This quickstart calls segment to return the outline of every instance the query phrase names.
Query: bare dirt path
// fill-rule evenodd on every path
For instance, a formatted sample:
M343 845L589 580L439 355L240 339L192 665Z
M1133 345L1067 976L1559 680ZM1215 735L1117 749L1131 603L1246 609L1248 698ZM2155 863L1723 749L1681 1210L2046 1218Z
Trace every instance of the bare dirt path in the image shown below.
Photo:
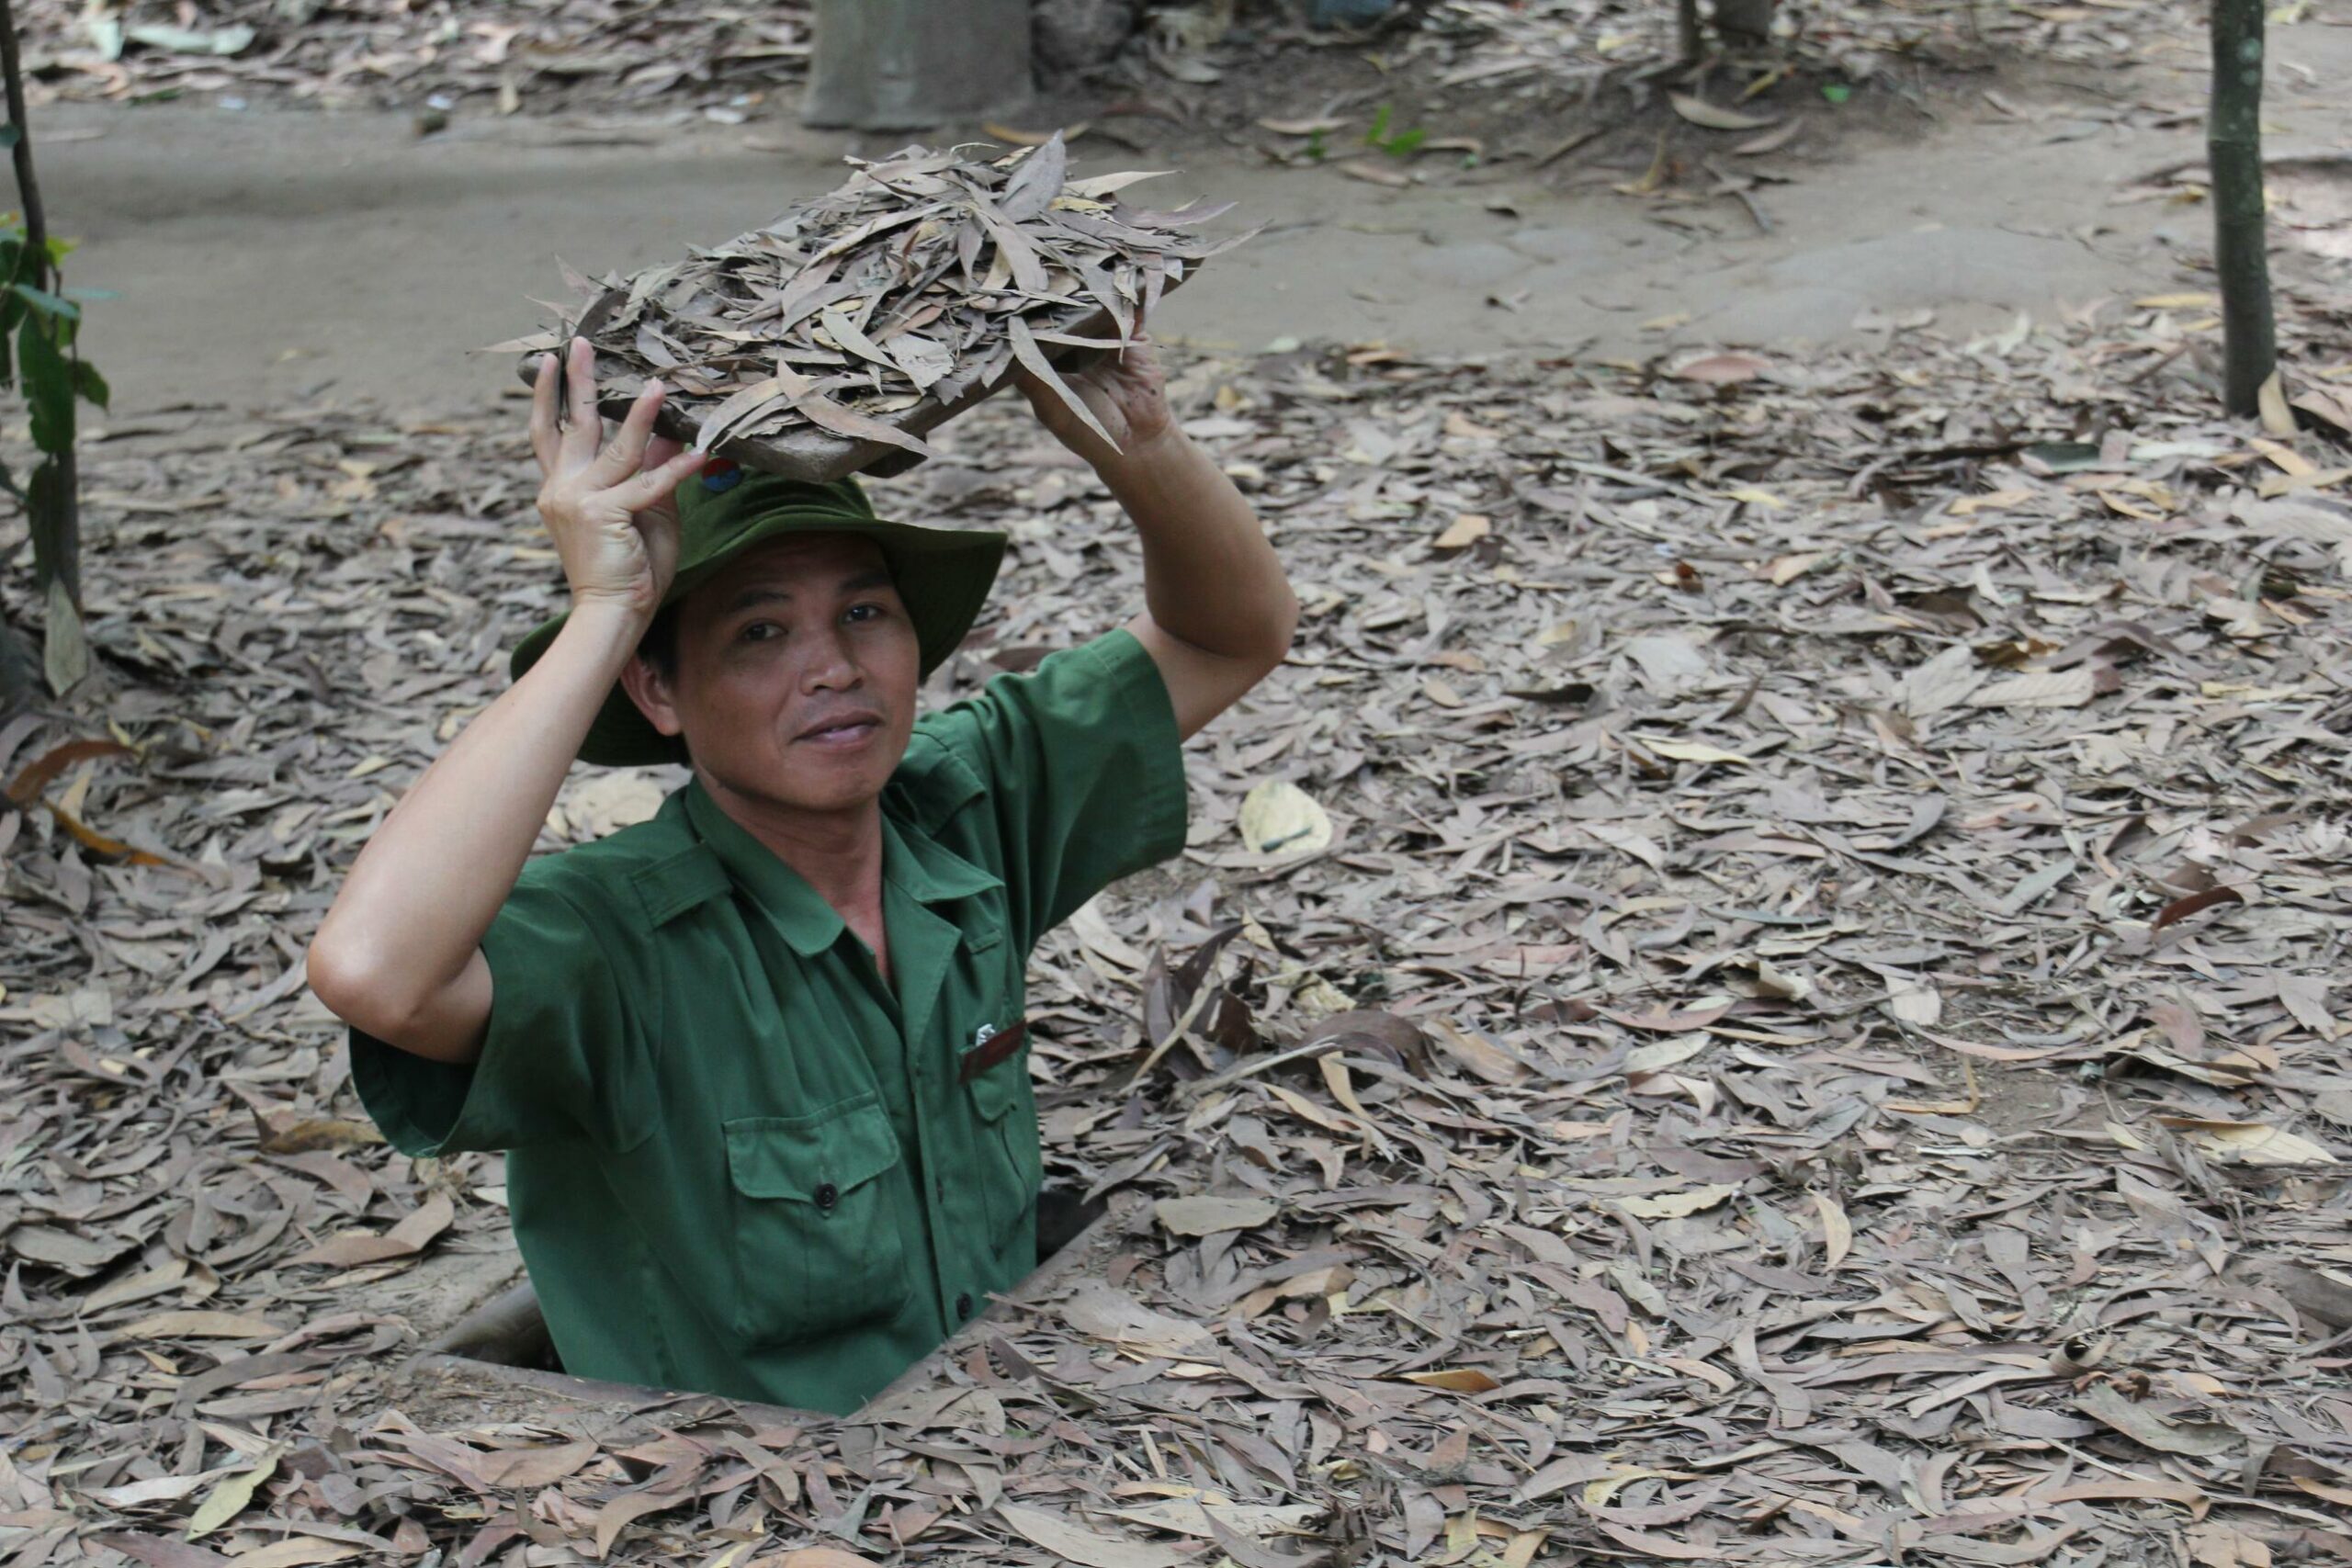
M1763 157L1735 157L1736 133L1692 149L1718 167L1774 176L1752 199L1640 199L1610 188L1640 178L1646 141L1593 163L1574 154L1541 174L1515 163L1468 173L1419 165L1426 184L1400 191L1318 167L1272 166L1250 146L1133 151L1093 138L1077 147L1088 167L1181 166L1170 187L1217 194L1270 228L1170 306L1164 330L1209 348L1249 351L1278 338L1389 341L1412 349L1635 352L1681 342L1785 343L1850 338L1856 325L1932 309L1942 330L1972 331L2172 279L2168 247L2205 245L2203 209L2110 201L2131 176L2201 153L2193 120L2165 125L2145 106L2195 102L2194 73L2149 69L2103 83L1982 78L1915 110L1886 105L1868 127L1818 110L1787 147ZM424 409L503 386L507 364L465 352L537 325L529 299L559 294L558 255L587 270L627 269L738 231L838 179L843 152L888 149L780 123L741 129L470 119L421 140L406 116L61 106L45 117L53 226L84 241L72 280L121 292L92 315L90 352L116 378L122 413L187 400L259 405L325 392ZM2344 115L2322 86L2352 63L2352 29L2312 25L2275 28L2270 119L2276 147L2324 148L2345 141Z

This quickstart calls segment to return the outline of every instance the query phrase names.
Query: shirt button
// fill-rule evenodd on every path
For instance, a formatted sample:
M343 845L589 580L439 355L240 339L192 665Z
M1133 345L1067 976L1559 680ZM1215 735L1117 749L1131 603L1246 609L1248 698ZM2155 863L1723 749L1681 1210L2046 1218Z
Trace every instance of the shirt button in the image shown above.
M973 1303L970 1293L967 1292L958 1294L956 1303L956 1311L959 1319L967 1319L972 1315Z
M829 1212L835 1207L839 1195L837 1187L833 1183L826 1182L817 1188L813 1196L817 1206L820 1211Z

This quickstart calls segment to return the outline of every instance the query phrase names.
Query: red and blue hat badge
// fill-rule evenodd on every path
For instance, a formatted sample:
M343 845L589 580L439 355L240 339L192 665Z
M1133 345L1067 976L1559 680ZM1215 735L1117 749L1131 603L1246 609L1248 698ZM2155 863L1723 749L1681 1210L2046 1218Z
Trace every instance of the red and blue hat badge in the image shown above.
M740 464L733 460L721 457L715 457L707 461L700 470L699 476L704 489L708 492L717 493L724 492L741 482L743 477Z

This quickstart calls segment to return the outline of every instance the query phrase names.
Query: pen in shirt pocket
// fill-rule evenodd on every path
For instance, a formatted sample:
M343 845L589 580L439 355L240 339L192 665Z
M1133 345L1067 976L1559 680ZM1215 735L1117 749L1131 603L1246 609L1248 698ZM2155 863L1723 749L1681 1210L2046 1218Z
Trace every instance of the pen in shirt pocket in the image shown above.
M972 1044L961 1052L959 1058L959 1078L966 1082L1012 1056L1025 1039L1027 1021L1024 1017L1001 1029L984 1022L976 1032Z

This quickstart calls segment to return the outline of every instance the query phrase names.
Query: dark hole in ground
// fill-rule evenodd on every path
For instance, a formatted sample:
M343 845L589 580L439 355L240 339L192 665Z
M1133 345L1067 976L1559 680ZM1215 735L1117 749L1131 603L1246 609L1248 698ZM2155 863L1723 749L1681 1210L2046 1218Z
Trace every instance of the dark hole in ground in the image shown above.
M469 1314L428 1347L426 1351L491 1365L560 1374L563 1371L531 1286L526 1281L491 1299ZM1037 1262L1041 1269L1084 1234L1107 1210L1103 1203L1066 1189L1042 1190L1038 1200Z

